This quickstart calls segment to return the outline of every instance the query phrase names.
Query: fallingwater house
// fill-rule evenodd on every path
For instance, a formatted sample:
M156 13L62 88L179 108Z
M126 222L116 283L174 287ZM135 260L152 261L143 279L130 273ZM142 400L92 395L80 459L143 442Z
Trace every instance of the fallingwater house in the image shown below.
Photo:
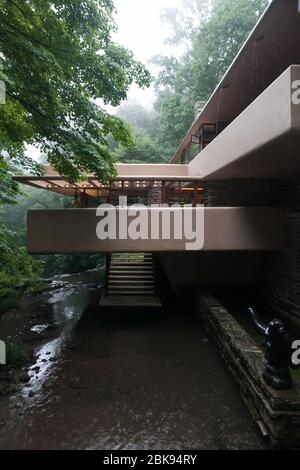
M275 444L283 446L300 446L300 388L297 382L291 390L278 391L267 385L262 377L265 361L263 352L225 308L212 295L200 294L214 286L233 285L236 292L245 285L262 298L274 317L282 318L297 331L300 327L300 15L298 0L274 0L269 6L207 103L198 109L197 118L168 165L116 164L117 176L107 187L90 174L83 182L73 185L47 166L43 177L24 176L16 177L19 182L75 198L74 209L34 210L28 212L28 250L30 254L108 253L108 263L106 305L138 304L143 305L157 305L155 270L163 270L175 292L191 290L197 293L197 305L212 332L212 336L235 378L262 432ZM146 240L116 239L100 240L96 235L96 209L100 203L113 204L119 212L119 196L127 196L129 204L191 204L195 212L198 204L204 204L204 243L201 250L185 251L184 240L156 238Z

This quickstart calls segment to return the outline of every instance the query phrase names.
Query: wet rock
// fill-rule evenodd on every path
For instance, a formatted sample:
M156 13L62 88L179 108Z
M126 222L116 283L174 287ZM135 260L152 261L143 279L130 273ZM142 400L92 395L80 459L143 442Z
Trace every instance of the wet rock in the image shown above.
M61 365L66 368L70 367L72 362L71 360L66 360L62 362Z
M57 361L57 357L55 356L52 357L48 359L50 360L48 361L52 362L56 362Z
M23 341L27 343L31 343L39 341L42 339L43 339L43 335L33 331L29 331L23 338Z
M124 396L127 396L133 392L133 390L128 388L122 388L120 387L117 389L120 394Z
M33 390L30 390L28 394L28 398L29 396L30 398L34 397L35 393Z
M12 383L15 382L15 375L13 371L10 371L7 377L6 376L6 380L8 383Z
M82 390L86 388L84 384L81 383L79 378L77 377L73 378L72 378L69 383L70 387L75 390Z
M49 380L44 382L43 384L43 388L47 390L48 390L54 387L55 383L55 379L49 379Z
M55 331L59 328L59 326L55 324L52 324L48 326L46 331L48 332Z
M31 369L31 370L36 373L38 373L40 371L40 367L38 366L36 366Z
M0 396L5 396L9 395L11 390L10 389L9 385L5 383L1 383L0 386Z
M109 354L107 353L97 353L96 352L95 357L100 358L108 358L109 356Z
M30 377L28 373L26 373L22 374L19 378L20 382L24 383L28 383L30 381Z
M206 338L202 338L200 341L202 342L200 343L207 344L210 342L208 338L204 337Z

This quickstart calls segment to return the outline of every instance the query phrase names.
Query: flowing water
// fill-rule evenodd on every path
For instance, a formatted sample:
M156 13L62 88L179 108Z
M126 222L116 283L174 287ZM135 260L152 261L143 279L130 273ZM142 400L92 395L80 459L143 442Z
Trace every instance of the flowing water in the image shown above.
M95 272L84 275L54 278L55 289L44 295L51 306L54 321L58 329L52 338L36 348L33 363L29 370L30 381L20 386L5 404L5 411L0 432L0 449L234 449L264 449L264 443L222 361L213 348L197 319L187 309L171 307L154 310L148 309L100 310L98 303L101 292L99 279L95 280ZM49 321L44 323L39 320L30 329L37 334L43 334L49 327Z

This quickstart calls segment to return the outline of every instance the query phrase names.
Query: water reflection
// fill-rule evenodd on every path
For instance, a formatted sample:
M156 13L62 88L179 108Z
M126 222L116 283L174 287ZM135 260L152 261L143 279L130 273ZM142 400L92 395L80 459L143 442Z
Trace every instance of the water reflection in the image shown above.
M30 379L29 383L23 386L21 393L23 397L35 402L42 397L41 390L47 390L56 379L55 372L57 365L59 364L62 351L74 327L81 317L88 306L98 302L103 286L103 279L104 273L95 270L84 273L71 275L56 276L52 283L52 290L45 295L47 301L52 307L54 324L57 328L58 336L35 350L35 363L30 367L29 372ZM51 326L49 323L34 325L30 330L41 335L46 332Z

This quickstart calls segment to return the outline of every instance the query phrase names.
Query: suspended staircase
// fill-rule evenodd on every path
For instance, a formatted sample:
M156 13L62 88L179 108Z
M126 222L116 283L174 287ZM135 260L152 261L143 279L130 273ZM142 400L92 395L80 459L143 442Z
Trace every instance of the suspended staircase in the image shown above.
M107 256L107 267L106 294L101 298L100 306L113 307L160 307L161 303L157 294L153 258L151 253L113 253Z

